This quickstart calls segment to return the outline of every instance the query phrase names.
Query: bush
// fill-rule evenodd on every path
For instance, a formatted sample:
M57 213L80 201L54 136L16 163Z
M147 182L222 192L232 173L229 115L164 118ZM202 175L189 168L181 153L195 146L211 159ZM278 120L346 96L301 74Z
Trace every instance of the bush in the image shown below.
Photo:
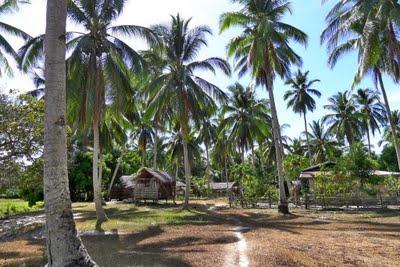
M32 165L28 166L24 172L21 182L19 186L19 194L23 199L28 201L30 207L34 206L37 201L43 200L43 159L39 158L34 161Z

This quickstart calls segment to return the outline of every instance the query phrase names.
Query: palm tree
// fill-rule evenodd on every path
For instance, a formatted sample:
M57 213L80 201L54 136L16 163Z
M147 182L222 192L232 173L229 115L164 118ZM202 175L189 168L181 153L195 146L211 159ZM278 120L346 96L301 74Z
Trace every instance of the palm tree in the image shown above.
M395 29L398 21L398 16L400 9L400 4L394 0L353 0L349 1L341 1L336 4L326 17L327 25L321 36L321 41L327 43L329 54L330 52L329 64L333 67L342 56L352 50L357 50L359 66L355 79L355 84L359 82L366 74L372 74L376 85L381 90L387 115L395 146L398 164L400 168L400 146L395 125L391 116L391 112L383 80L383 74L387 72L397 83L400 77L399 54L400 56L400 45L397 39L397 34Z
M344 93L340 92L337 94L329 98L329 104L323 107L330 112L323 117L322 121L329 125L328 132L336 134L338 140L342 141L345 137L350 147L360 136L360 126L361 122L360 117L360 113L357 112L355 104L353 100L349 96L349 92L345 91Z
M46 32L46 44L45 64L46 72L45 76L46 84L45 116L44 175L44 193L46 220L47 254L48 266L98 266L91 259L81 241L77 232L73 216L69 191L68 181L67 158L66 115L65 97L66 93L66 72L65 59L66 49L65 40L59 36L65 36L66 24L66 2L62 0L56 1L49 1L47 5Z
M208 189L210 189L211 177L211 173L210 154L209 152L212 145L213 145L217 138L217 126L215 120L209 117L207 117L203 119L201 123L198 127L199 134L198 139L203 143L205 147L206 157L206 178L208 182Z
M160 37L168 63L163 73L154 81L152 87L156 91L148 109L153 112L159 109L164 110L168 107L175 113L180 120L183 142L184 162L186 185L186 193L185 197L184 208L187 208L189 204L190 184L191 175L189 158L188 153L188 145L191 120L199 121L207 115L209 109L214 109L215 104L214 99L224 101L226 97L222 90L215 85L200 77L194 73L198 70L205 70L215 73L216 69L221 69L225 74L230 75L230 67L228 63L222 59L215 57L199 61L195 61L196 56L202 47L207 45L206 36L211 34L211 30L206 26L200 26L190 29L189 24L191 20L184 20L178 15L172 17L171 25L157 25L151 28Z
M11 56L13 58L18 61L18 56L16 52L3 34L4 33L8 35L15 36L27 40L29 37L29 35L17 28L10 25L10 24L0 21L0 27L1 31L0 36L0 76L3 74L12 75L12 68L8 59L7 60L7 56ZM18 5L24 1L16 0L4 0L0 5L0 16L13 12L18 10Z
M133 130L130 137L134 140L137 140L138 149L142 157L142 166L147 166L147 145L153 142L154 131L150 121L144 116L144 112L146 108L145 103L138 103L138 107L134 108L135 110L134 114L126 114L128 119L133 126Z
M289 149L290 153L293 154L303 156L306 154L306 150L303 144L303 140L300 139L302 138L294 138L291 142Z
M313 121L310 125L311 132L309 133L311 142L311 149L313 153L313 161L317 163L322 163L328 161L328 154L332 148L339 144L332 140L331 133L325 129L324 124L319 120L316 121Z
M292 41L306 46L307 41L307 35L298 29L282 21L286 14L291 12L290 2L286 0L232 0L232 2L240 4L242 8L239 12L232 12L224 13L220 19L220 31L223 32L230 28L237 27L243 30L237 37L232 39L228 45L228 55L236 59L236 70L239 70L239 76L242 76L249 71L256 80L256 84L265 86L267 90L269 97L272 119L274 142L277 144L276 149L276 160L277 164L280 189L280 203L278 208L281 213L289 213L284 187L284 177L282 165L282 150L280 128L273 91L274 87L274 81L277 75L285 79L290 76L290 67L292 64L301 65L302 61L299 55L296 54L289 44Z
M240 83L236 83L228 88L231 93L231 97L228 103L223 108L225 118L221 123L221 127L226 127L227 131L229 134L229 140L238 144L239 149L242 161L244 164L244 156L246 151L251 148L253 153L254 151L254 144L257 138L264 138L268 132L268 128L267 121L264 119L269 116L267 107L263 102L255 100L255 92L253 87L243 87ZM254 153L253 154L253 160L254 158Z
M391 133L391 128L390 126L386 126L384 129L382 140L377 144L381 147L382 143L389 143L393 145L393 136ZM396 111L393 111L391 116L393 121L393 123L395 126L396 127L397 139L400 139L400 111L398 110L394 110Z
M385 124L386 120L386 116L385 109L384 105L381 103L379 94L376 92L369 89L359 89L356 94L352 94L359 113L361 114L362 126L361 126L364 133L366 133L368 142L369 153L371 156L371 150L370 131L374 135L376 131L380 132L380 126Z
M157 38L149 29L134 25L122 25L114 26L113 23L124 10L125 0L96 1L76 0L68 0L68 16L73 23L83 26L84 32L70 32L66 34L67 46L72 53L67 60L68 84L68 104L71 112L76 112L80 128L87 128L90 123L93 134L93 185L97 219L97 225L101 224L107 217L102 206L101 196L102 186L99 173L100 145L100 126L104 117L104 108L106 101L114 103L120 110L125 106L126 96L132 94L132 72L137 72L145 66L145 62L139 54L122 40L118 36L141 37L153 44L157 42ZM29 69L36 65L43 51L41 45L44 39L44 34L30 40L20 51L22 69Z
M225 127L221 127L221 123L223 119L222 115L218 115L219 126L217 130L218 134L215 143L212 154L217 161L224 170L224 174L225 182L228 183L229 181L228 166L232 153L232 142L229 140L227 130Z
M179 168L181 165L182 159L184 159L184 139L182 134L181 125L178 121L176 117L174 117L171 122L172 130L168 132L168 136L165 147L166 145L167 156L175 167L175 176L178 177L179 175ZM190 162L194 162L194 158L201 158L201 153L200 143L198 138L196 138L196 131L192 131L189 133L187 145L188 157Z
M303 73L299 69L295 77L289 79L284 83L287 85L291 85L292 89L287 91L284 95L284 100L288 100L287 106L292 108L294 112L303 115L307 145L308 150L308 154L310 161L312 157L311 152L309 139L307 125L307 119L306 115L307 111L313 112L316 108L316 103L312 95L316 96L320 99L321 94L318 90L311 88L315 83L321 80L316 79L309 81L308 77L309 71Z

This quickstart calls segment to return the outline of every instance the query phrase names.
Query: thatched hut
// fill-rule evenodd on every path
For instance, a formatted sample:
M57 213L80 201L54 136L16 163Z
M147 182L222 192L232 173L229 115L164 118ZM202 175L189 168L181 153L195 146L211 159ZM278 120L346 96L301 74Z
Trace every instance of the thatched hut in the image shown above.
M125 200L130 199L134 200L134 189L135 185L134 176L130 175L126 175L120 177L118 182L114 184L110 192L109 199Z
M134 200L153 200L157 201L161 199L175 199L176 191L176 178L172 177L166 172L151 168L141 168L134 177L134 181L135 185L134 190Z

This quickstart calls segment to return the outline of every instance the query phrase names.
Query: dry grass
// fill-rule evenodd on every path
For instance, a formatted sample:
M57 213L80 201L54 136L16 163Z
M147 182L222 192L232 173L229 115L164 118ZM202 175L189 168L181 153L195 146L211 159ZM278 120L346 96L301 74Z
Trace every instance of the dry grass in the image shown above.
M253 210L244 212L240 211L233 214L253 228L245 234L249 247L249 257L251 261L251 266L383 266L399 266L400 258L400 212L379 213L375 212L357 212L353 213L341 212L323 212L295 211L292 216L280 216L272 211L265 211Z
M248 247L247 251L251 266L399 266L400 258L400 212L323 212L295 210L292 216L279 216L276 211L266 210L218 210L214 212L206 211L205 204L212 205L211 201L198 200L197 208L190 211L183 211L176 207L148 206L138 207L130 205L108 205L107 209L111 219L108 225L104 223L103 228L107 231L115 229L116 235L98 236L84 236L83 240L93 258L102 266L227 266L227 257L235 251L237 239L232 229L238 224L233 219L240 220L243 225L251 228L243 234L247 240ZM19 266L25 262L29 266L43 266L44 243L22 238L0 244L0 266ZM80 229L93 229L93 209L90 205L76 204L73 209L80 210L84 218L78 220L77 224Z

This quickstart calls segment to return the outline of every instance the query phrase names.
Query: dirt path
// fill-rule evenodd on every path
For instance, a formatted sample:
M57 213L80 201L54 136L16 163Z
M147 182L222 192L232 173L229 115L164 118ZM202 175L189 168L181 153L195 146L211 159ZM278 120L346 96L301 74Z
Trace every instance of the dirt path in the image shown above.
M243 223L237 218L230 216L226 219L233 221L236 226L230 230L235 233L235 236L238 241L234 243L226 245L227 249L227 253L225 259L225 266L230 267L238 266L241 267L249 267L249 259L247 255L248 247L246 239L243 234L251 229L251 228L243 226ZM213 214L217 216L222 216L217 211L219 207L212 206L210 207L205 203L208 211Z

